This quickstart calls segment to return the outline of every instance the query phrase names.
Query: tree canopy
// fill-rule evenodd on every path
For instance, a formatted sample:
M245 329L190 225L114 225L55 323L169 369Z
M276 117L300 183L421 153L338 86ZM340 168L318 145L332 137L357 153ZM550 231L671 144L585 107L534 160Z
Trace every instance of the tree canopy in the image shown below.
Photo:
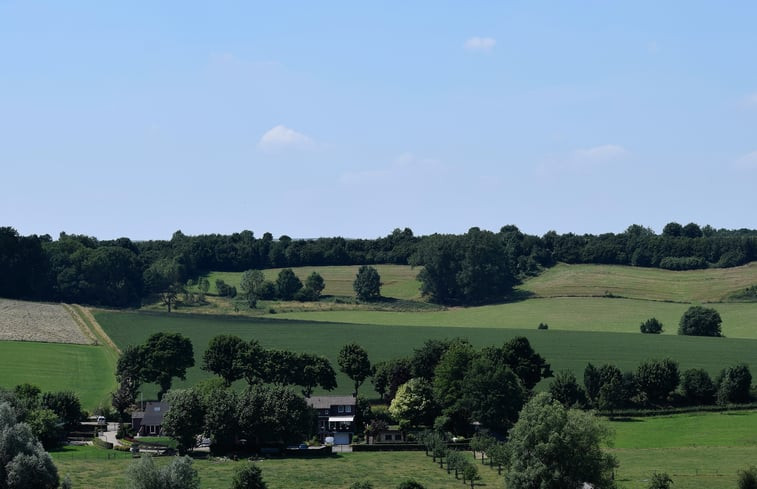
M721 326L722 320L718 312L714 309L701 306L692 306L684 312L680 320L678 332L679 335L706 336L717 337L722 336L721 331Z
M381 280L378 272L373 266L364 265L359 268L353 283L353 288L358 299L364 301L370 301L378 299L380 295Z
M338 362L341 371L347 375L354 382L354 392L356 398L360 386L373 372L367 353L364 348L354 342L343 346L339 353Z

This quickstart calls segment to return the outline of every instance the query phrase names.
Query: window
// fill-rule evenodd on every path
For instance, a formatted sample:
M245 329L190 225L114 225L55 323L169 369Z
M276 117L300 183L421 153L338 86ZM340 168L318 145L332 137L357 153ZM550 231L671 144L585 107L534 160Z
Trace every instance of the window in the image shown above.
M386 441L391 441L392 439L392 435L390 434L385 434L384 439Z
M345 406L341 405L339 405L338 408L338 413L344 413L345 409Z
M352 406L350 405L346 405L345 408L345 412L347 413L351 413L352 411Z
M151 434L155 434L156 432L156 427L155 425L151 425L150 428L150 432Z
M397 441L401 441L402 439L402 435L400 434L396 434L395 433L394 438Z

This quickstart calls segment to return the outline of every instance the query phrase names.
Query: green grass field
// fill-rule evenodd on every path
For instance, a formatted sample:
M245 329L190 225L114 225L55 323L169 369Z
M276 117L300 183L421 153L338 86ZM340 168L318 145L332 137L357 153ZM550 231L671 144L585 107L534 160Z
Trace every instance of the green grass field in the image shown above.
M380 275L382 284L381 292L382 296L406 300L420 300L420 282L416 279L419 269L401 265L373 265ZM302 282L313 272L317 272L324 278L325 284L324 295L355 297L353 285L359 266L326 266L322 267L298 267L292 269ZM228 284L233 285L240 289L241 272L212 272L206 276L210 283L210 293L216 294L215 279L221 279ZM281 268L263 270L266 279L275 282Z
M675 489L696 489L700 488L729 489L736 487L736 473L754 464L757 455L757 411L744 412L692 414L646 418L634 418L628 421L610 423L615 432L615 443L612 452L618 457L620 464L617 474L622 487L637 488L647 487L644 482L652 472L667 472L673 479Z
M39 386L42 391L54 391L69 390L78 393L83 409L91 410L103 403L109 403L109 393L115 389L116 385L113 374L115 367L114 356L103 346L26 342L12 342L2 341L0 345L0 386L10 388L22 383L29 383Z
M757 340L726 338L706 338L665 335L620 334L604 332L550 331L465 327L422 327L289 321L266 318L259 319L98 311L95 315L101 325L119 347L142 343L152 334L159 331L179 332L190 338L194 345L196 366L189 370L185 382L177 381L175 386L186 386L208 377L208 373L200 369L202 354L211 338L218 334L234 334L246 339L256 338L267 348L280 348L317 353L327 356L336 368L336 358L342 345L354 341L365 347L372 362L408 355L428 338L466 337L477 346L500 345L513 336L522 335L528 336L535 349L549 361L555 371L565 369L575 371L580 379L586 363L614 363L624 370L634 369L644 359L670 357L680 362L681 369L697 367L705 368L713 375L725 366L742 361L757 369ZM336 392L347 394L350 390L350 382L341 373L338 378L339 387ZM145 395L155 394L151 386L146 386ZM364 385L363 392L372 391L372 386Z

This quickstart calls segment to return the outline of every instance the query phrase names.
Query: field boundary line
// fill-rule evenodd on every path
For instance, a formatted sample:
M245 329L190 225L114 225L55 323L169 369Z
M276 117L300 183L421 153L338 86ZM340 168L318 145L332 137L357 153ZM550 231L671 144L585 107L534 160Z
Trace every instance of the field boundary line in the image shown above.
M89 309L79 305L75 305L76 309L86 318L87 322L93 333L98 337L118 356L121 354L121 351L103 329L97 321Z
M69 313L74 321L77 325L84 336L90 340L92 344L97 345L98 343L98 338L78 313L74 309L71 305L63 303L62 305L65 310Z

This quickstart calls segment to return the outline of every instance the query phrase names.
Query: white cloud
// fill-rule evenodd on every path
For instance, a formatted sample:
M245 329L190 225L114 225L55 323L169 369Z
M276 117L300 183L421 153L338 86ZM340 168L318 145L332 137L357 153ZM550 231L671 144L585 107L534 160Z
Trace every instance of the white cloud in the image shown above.
M344 173L339 180L344 184L376 183L381 182L397 181L399 179L412 179L423 175L427 175L427 172L438 173L444 170L444 167L439 160L431 158L420 158L411 153L403 153L387 166L383 168Z
M747 154L736 160L734 166L741 169L757 169L757 151L754 151L748 154Z
M601 163L618 158L627 154L627 150L621 146L612 144L608 144L585 149L581 149L574 151L573 156L574 160L580 163L594 164Z
M286 148L303 149L309 149L313 147L315 143L312 138L304 134L298 132L283 125L277 125L265 133L260 139L257 146L264 151L273 151Z
M496 44L496 39L489 37L472 37L466 41L464 45L466 49L471 51L488 52L494 48Z

